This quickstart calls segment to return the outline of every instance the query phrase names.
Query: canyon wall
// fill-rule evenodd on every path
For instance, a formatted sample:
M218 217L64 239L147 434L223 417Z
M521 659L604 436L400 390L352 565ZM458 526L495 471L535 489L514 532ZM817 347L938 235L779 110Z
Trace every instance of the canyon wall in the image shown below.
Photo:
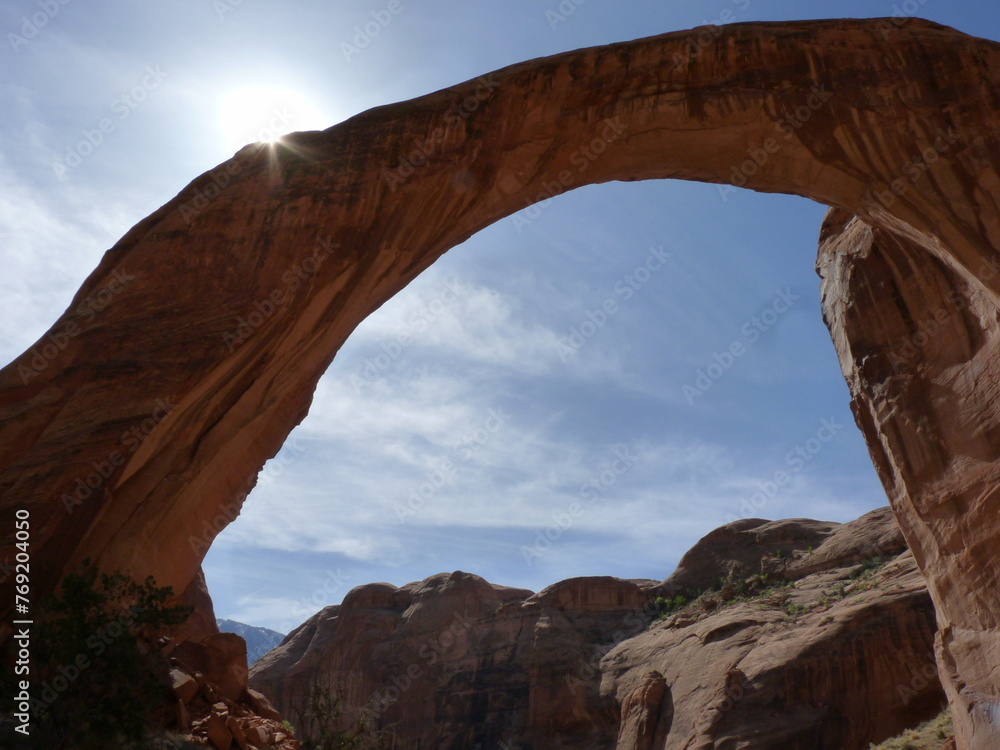
M1000 703L994 671L1000 654L999 568L995 563L1000 475L1000 386L996 364L1000 343L1000 311L992 295L905 239L833 208L824 221L817 267L822 277L823 311L852 394L852 407L874 463L929 586L938 614L938 652L941 675L955 713L969 718L955 724L959 747L993 747L995 729ZM1000 267L985 263L976 271L984 282L1000 273Z
M295 723L301 738L316 737L317 723L300 717L317 687L343 699L343 730L362 716L396 750L492 748L531 750L680 750L687 747L738 750L839 750L863 748L936 715L945 701L934 664L934 610L924 582L887 507L845 525L799 519L771 522L748 518L717 529L698 543L675 574L663 582L581 577L560 582L538 593L495 585L468 573L441 574L398 588L389 584L370 584L353 589L340 605L329 606L303 624L251 668L251 683ZM682 592L688 602L671 613L665 600Z
M827 204L881 232L890 262L862 262L834 285L844 294L827 306L866 436L915 559L928 578L941 621L940 666L952 697L961 748L1000 746L1000 682L995 675L1000 592L988 553L1000 534L992 488L997 440L991 398L997 379L989 363L1000 277L983 272L999 262L1000 46L921 20L879 19L740 24L670 34L527 61L421 98L371 110L325 131L295 134L277 146L253 145L195 181L111 247L52 330L0 373L0 507L8 518L18 509L30 511L35 595L51 591L63 573L84 559L187 591L214 536L236 517L258 471L307 412L315 383L355 326L452 246L527 205L579 186L613 180L679 178L796 194ZM890 350L896 330L851 313L867 289L896 288L906 298L903 257L921 277L913 301L937 305L946 284L969 302L951 324L962 338L909 359L900 375L886 374L873 352ZM10 523L0 541L0 563L11 565L16 544ZM3 621L10 622L13 579L0 584ZM861 308L879 313L889 300L877 298Z

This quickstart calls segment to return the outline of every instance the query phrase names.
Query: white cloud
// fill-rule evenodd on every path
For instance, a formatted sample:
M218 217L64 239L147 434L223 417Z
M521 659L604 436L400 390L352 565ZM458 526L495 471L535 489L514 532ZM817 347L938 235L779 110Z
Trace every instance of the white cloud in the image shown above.
M433 350L437 356L447 355L473 362L480 366L501 367L523 374L540 374L559 364L556 333L532 321L519 307L517 300L491 289L453 275L446 275L432 268L389 301L357 328L350 342L365 358L373 361L383 354L375 364L379 372L390 369L378 367L379 362L394 361L415 351L424 352ZM396 349L401 336L408 338Z
M39 192L13 174L7 164L0 160L0 255L3 259L4 272L0 277L0 296L4 301L4 314L0 318L0 357L5 362L18 355L46 331L68 306L76 290L100 257L99 238L76 220L53 208Z
M232 529L232 542L273 549L334 552L355 560L401 564L410 556L402 539L414 529L430 530L451 527L521 529L527 534L552 523L553 514L565 513L571 506L592 499L575 526L584 530L630 529L622 517L655 520L697 515L701 524L724 502L704 504L703 512L691 513L693 499L706 496L732 497L737 487L724 485L735 466L722 447L691 440L672 439L630 446L598 444L566 432L559 419L543 414L512 414L500 406L488 408L463 382L434 375L411 380L409 389L374 387L356 398L341 381L326 382L319 392L312 413L290 442L291 460L277 477L265 469L267 480L251 497L238 524Z

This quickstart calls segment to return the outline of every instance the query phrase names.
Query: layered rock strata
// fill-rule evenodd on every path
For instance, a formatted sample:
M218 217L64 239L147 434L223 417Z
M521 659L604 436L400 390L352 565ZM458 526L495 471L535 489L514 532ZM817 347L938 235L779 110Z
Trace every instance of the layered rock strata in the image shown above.
M954 714L958 747L989 748L999 746L1000 687L995 676L1000 657L1000 567L996 563L996 520L1000 515L1000 377L996 363L1000 347L1000 311L993 296L975 280L969 280L907 239L833 209L824 222L818 266L822 279L823 310L852 394L852 407L879 475L928 584L938 613L938 662ZM984 281L1000 275L1000 268L985 263L978 271Z

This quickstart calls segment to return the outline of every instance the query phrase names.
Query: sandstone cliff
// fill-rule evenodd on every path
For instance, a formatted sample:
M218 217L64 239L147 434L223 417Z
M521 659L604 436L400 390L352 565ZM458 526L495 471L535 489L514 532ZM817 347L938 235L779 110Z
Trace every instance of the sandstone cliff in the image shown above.
M185 591L196 582L201 559L217 533L235 518L261 467L305 414L317 380L354 327L444 252L494 221L563 190L613 180L680 178L803 195L838 209L826 231L830 253L825 309L853 392L858 417L916 562L928 579L942 625L938 654L961 748L999 747L1000 569L991 563L1000 535L997 519L997 381L991 355L997 328L1000 167L1000 46L916 18L733 24L712 31L716 42L695 54L686 31L522 63L415 100L371 110L326 131L291 135L279 146L252 145L193 183L123 237L106 255L51 331L0 373L0 510L31 514L34 592L42 596L83 559ZM920 333L921 312L947 300L951 291L963 302L932 345L887 368L886 356ZM10 567L16 553L13 526L3 528L0 563ZM0 584L0 617L9 623L13 578ZM412 164L415 144L435 142L435 153ZM876 240L871 253L848 251L866 247L865 225Z
M929 257L911 242L836 210L829 212L822 233L818 268L823 278L823 310L853 396L852 406L876 467L927 582L937 609L939 668L952 705L959 747L996 748L995 712L998 701L995 667L1000 656L1000 566L996 566L997 487L1000 482L1000 404L995 362L1000 348L1000 310L990 294L943 263ZM984 279L998 276L998 267L985 262L976 272Z
M326 608L290 634L251 669L251 682L290 717L305 705L307 692L318 683L344 696L348 722L367 709L396 749L502 747L529 749L612 748L619 750L670 750L682 748L860 749L936 715L945 701L935 673L933 650L934 613L926 588L887 508L845 525L799 520L772 522L745 520L717 529L695 546L673 576L663 582L584 577L560 582L538 593L496 586L468 573L442 574L398 588L385 583L356 587L340 605ZM672 598L683 590L688 601L674 613ZM313 723L299 721L300 734L314 731Z

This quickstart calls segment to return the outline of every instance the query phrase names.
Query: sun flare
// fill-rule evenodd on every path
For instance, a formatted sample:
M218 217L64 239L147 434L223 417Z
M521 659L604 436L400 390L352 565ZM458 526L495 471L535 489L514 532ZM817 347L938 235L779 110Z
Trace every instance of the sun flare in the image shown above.
M219 128L229 150L237 150L248 144L257 142L274 143L287 133L305 130L322 129L332 124L333 120L325 115L312 100L299 92L288 88L261 86L250 86L233 90L221 99L219 107Z

